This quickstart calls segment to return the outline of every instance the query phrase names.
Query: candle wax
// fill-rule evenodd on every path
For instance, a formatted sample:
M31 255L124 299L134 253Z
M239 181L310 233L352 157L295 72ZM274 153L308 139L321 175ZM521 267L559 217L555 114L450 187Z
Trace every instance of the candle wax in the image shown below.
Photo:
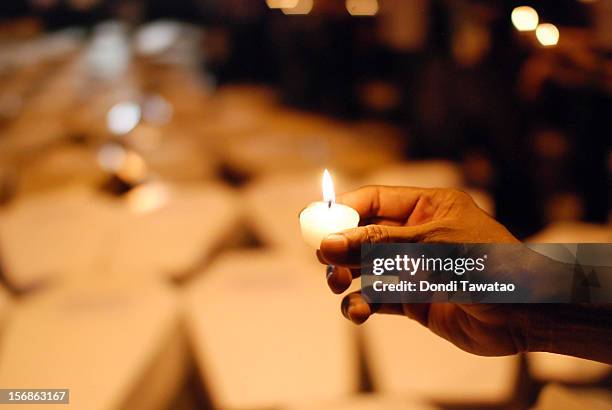
M359 214L352 208L345 205L333 203L331 205L327 202L320 201L311 204L300 213L300 220L301 232L306 243L315 249L319 249L321 241L328 235L352 228L357 227L359 222Z

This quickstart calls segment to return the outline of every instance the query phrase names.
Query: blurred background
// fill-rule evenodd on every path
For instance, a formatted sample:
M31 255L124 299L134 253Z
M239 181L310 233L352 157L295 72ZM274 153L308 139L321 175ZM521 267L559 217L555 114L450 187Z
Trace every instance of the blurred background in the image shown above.
M465 353L406 319L382 316L357 329L340 317L340 298L327 290L323 268L301 239L297 215L304 206L321 198L322 169L330 169L338 193L366 184L454 187L464 190L522 240L537 242L611 242L612 106L612 0L545 0L534 2L467 0L19 0L0 2L0 388L69 388L72 409L559 409L612 409L612 378L609 365L545 353L486 359Z

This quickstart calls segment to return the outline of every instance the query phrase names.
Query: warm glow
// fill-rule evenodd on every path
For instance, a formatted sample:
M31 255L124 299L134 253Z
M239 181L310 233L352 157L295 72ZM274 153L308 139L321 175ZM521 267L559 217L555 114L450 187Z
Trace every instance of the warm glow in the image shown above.
M303 15L308 14L312 10L313 4L313 0L299 0L297 5L292 8L282 8L282 12L287 15Z
M126 29L124 25L115 21L97 24L94 28L93 37L85 53L85 58L87 70L96 77L100 77L104 79L115 79L125 73L129 66L132 56Z
M323 200L312 203L300 212L300 228L305 242L313 248L319 249L322 240L330 234L357 227L359 223L360 217L356 210L346 205L335 203L335 194L333 182L329 171L325 169L322 180Z
M124 181L130 183L137 183L143 181L147 176L148 171L147 166L143 158L137 153L131 150L127 150L122 146L116 143L107 143L99 149L97 156L98 164L105 170L115 174Z
M349 13L353 16L372 16L378 13L379 7L377 0L346 0L346 7Z
M169 49L173 44L177 42L181 34L181 28L178 23L166 21L157 21L144 26L135 34L135 47L138 52L144 55L153 55L161 53Z
M141 109L138 103L132 102L123 102L115 105L110 109L107 115L107 126L111 133L118 135L123 135L129 133L140 122L141 116Z
M328 202L335 203L335 192L333 182L330 174L327 169L325 169L322 180L323 198L324 202Z
M126 182L133 184L141 182L146 178L148 173L147 166L143 158L137 153L133 151L127 151L125 154L124 160L120 167L116 172L117 176Z
M559 31L557 27L553 24L545 23L546 24L541 24L537 26L536 32L536 36L541 45L546 46L553 46L557 44L559 40Z
M536 10L531 7L527 6L521 6L513 9L511 16L511 20L513 24L518 31L531 31L535 30L538 25L539 18Z
M266 4L267 4L269 8L275 9L280 8L293 8L297 6L299 1L300 0L266 0Z
M170 194L167 187L160 183L147 183L134 188L130 191L128 193L126 197L127 204L130 211L137 214L144 214L152 212L162 208L167 204L170 198Z

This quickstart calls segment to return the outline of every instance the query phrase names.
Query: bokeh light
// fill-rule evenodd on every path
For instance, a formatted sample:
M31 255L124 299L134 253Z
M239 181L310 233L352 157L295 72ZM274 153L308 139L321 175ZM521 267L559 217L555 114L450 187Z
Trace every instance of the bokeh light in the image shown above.
M128 133L135 128L140 121L141 117L141 110L140 105L134 102L123 102L115 105L110 109L107 115L107 126L110 132L116 135L123 135Z
M135 45L136 49L140 54L147 55L153 55L161 53L170 48L178 39L180 35L180 25L175 22L157 21L144 26L139 30L137 32L135 36Z
M557 44L559 40L559 36L560 36L558 28L553 24L547 23L538 25L536 32L536 36L541 45L546 46L553 46Z
M139 214L146 214L163 208L168 202L170 198L170 194L168 188L163 184L159 182L153 182L138 186L127 193L126 199L129 210L134 213Z
M266 4L267 4L269 8L275 9L286 8L293 8L297 6L299 2L299 0L266 0Z
M168 123L172 119L173 113L173 107L165 98L158 94L154 94L146 98L143 103L142 110L142 114L144 121L154 125L163 125Z
M121 165L116 173L122 180L132 185L140 183L146 179L148 171L146 163L141 155L133 151L126 151L123 163Z
M121 167L125 161L126 157L126 150L120 144L114 143L107 143L98 150L97 157L98 162L101 168L109 172L117 172Z
M513 9L511 16L511 20L515 28L519 31L532 31L536 29L538 25L539 17L537 11L531 7L527 6L521 6Z
M296 6L291 8L282 8L282 12L287 15L302 15L309 14L312 9L313 5L313 0L299 0Z
M350 15L355 16L371 16L376 15L379 9L378 0L346 0L346 8Z

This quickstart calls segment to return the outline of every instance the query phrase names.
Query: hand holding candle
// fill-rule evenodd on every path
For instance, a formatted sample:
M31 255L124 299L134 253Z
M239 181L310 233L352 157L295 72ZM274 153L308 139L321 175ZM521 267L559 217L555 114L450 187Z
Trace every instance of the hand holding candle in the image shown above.
M335 203L335 193L333 183L331 176L327 170L325 170L323 176L322 184L323 188L323 201L320 201L312 203L300 213L300 224L303 237L306 243L316 249L319 249L321 241L328 235L347 229L357 227L360 219L359 215L354 209L344 205Z

